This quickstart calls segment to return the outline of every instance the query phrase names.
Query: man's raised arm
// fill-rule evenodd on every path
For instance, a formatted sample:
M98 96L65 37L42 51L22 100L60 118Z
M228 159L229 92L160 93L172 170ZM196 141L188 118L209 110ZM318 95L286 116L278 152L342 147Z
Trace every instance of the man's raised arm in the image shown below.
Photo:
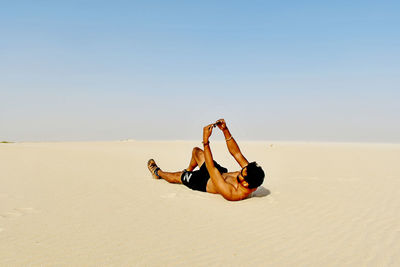
M204 149L205 163L211 179L216 188L218 193L222 195L225 199L233 201L234 200L239 200L243 198L239 195L238 195L234 187L230 184L226 183L221 174L215 166L212 155L209 142L209 138L212 132L213 126L215 124L211 124L203 128L203 141Z
M231 155L232 155L242 168L248 165L248 162L241 152L238 145L232 136L228 128L224 119L219 119L216 123L219 128L223 131L228 149Z

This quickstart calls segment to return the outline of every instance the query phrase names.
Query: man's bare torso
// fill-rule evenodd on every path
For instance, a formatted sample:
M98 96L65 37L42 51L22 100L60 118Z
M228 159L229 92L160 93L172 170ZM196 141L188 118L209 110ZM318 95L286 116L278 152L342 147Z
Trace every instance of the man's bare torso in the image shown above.
M256 190L252 190L244 187L239 184L237 180L237 176L239 175L240 171L235 171L237 172L233 172L223 173L221 174L225 181L226 182L230 184L239 192L243 195L243 198L247 197L250 194ZM215 186L212 181L212 179L209 179L207 183L207 187L206 188L207 192L212 193L218 193Z

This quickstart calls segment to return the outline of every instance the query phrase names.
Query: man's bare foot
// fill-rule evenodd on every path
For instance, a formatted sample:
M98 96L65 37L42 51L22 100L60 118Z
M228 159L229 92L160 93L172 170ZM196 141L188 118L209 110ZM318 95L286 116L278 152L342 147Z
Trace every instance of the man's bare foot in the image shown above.
M157 165L153 159L150 159L147 164L148 168L152 175L154 179L160 179L160 177L157 173L158 169L159 171L160 169Z

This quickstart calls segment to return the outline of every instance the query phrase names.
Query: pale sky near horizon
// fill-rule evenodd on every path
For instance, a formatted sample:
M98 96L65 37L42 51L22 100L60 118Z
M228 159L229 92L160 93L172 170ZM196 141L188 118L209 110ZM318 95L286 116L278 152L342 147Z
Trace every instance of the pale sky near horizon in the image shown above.
M0 141L68 141L133 139L142 140L202 140L202 126L224 117L237 140L285 140L289 141L400 142L400 2L396 1L151 1L10 1L2 4L0 10ZM221 140L221 134L217 132L213 138Z

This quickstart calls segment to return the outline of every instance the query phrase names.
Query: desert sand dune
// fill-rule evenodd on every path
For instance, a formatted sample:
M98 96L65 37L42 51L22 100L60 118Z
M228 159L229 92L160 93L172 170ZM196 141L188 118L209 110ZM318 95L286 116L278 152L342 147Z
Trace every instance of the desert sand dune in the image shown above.
M146 166L148 158L154 158L162 169L169 171L179 171L187 167L192 148L202 144L188 141L165 142L122 141L116 142L22 143L0 144L0 266L97 266L101 265L178 266L400 266L400 260L400 144L289 143L277 142L239 142L242 152L250 161L255 160L265 169L267 177L263 185L248 199L237 202L228 202L220 196L191 190L182 185L173 185L161 180L153 180ZM214 158L222 165L233 171L240 168L227 151L224 142L211 142Z

